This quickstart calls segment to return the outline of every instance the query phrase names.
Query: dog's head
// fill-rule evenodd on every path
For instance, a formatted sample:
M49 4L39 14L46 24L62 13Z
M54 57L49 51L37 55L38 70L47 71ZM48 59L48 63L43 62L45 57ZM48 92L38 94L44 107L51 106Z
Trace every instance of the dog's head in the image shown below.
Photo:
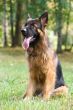
M42 32L43 34L45 26L47 25L48 19L48 12L44 12L40 17L35 19L29 18L25 24L25 25L21 30L22 34L24 38L23 45L22 43L23 49L24 47L27 51L30 47L35 47L33 46L37 44L35 43L38 43L40 39L40 33Z

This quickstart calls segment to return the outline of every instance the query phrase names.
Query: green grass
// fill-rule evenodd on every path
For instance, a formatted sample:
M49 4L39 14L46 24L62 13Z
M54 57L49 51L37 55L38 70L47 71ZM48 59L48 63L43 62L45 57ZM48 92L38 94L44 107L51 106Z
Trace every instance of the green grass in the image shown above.
M73 110L73 53L64 53L61 55L59 55L60 59L61 59L64 75L65 81L69 88L69 92L67 97L61 96L63 97L56 97L52 98L48 101L47 102L42 100L43 99L37 98L28 101L24 101L22 98L25 91L26 91L28 81L28 66L25 55L24 51L18 48L14 49L10 48L9 50L8 48L4 49L0 48L0 110Z

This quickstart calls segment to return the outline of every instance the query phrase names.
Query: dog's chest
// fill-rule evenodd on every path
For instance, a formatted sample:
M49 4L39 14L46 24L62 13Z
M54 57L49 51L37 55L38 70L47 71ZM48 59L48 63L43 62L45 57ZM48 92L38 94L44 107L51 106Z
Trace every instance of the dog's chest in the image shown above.
M52 64L50 64L51 59L47 53L43 52L41 52L43 53L35 57L32 56L28 57L29 67L30 73L32 77L36 82L38 84L39 84L43 85L45 81L47 74L49 74L49 69L51 68Z
M45 73L43 73L43 71L39 68L34 68L32 71L32 73L33 77L37 84L42 84L40 85L44 84L46 77Z

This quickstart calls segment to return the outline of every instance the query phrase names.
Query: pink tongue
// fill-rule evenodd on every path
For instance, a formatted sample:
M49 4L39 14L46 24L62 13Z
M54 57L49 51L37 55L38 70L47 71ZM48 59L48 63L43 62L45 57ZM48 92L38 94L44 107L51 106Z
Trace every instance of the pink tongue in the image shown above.
M29 47L29 45L31 38L30 36L29 38L25 38L22 45L25 50L26 48L26 51Z

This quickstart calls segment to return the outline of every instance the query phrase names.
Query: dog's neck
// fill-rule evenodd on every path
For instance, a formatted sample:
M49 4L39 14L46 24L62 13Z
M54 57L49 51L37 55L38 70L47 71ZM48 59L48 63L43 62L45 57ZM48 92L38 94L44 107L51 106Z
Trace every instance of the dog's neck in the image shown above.
M31 56L32 57L36 57L43 54L45 52L46 54L46 51L49 46L48 44L50 44L48 42L48 38L46 37L42 39L42 37L37 44L33 47L29 47L29 49L27 51L29 58Z

